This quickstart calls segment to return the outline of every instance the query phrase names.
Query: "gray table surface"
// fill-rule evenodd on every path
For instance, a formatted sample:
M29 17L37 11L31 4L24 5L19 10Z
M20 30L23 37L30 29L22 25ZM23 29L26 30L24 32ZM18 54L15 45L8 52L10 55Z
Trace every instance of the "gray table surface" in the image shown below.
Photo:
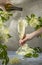
M42 65L42 53L40 53L38 58L32 58L34 57L30 58L23 58L23 56L17 55L16 52L12 51L8 51L8 54L10 58L17 57L21 60L21 63L17 64L12 64L15 65Z
M17 55L15 51L8 51L8 55L10 59L14 58L15 57L19 58L21 62L17 64L12 64L8 63L8 65L42 65L42 53L39 54L39 57L35 58L31 57L33 58L23 58L23 56ZM1 63L0 61L0 65L3 65Z

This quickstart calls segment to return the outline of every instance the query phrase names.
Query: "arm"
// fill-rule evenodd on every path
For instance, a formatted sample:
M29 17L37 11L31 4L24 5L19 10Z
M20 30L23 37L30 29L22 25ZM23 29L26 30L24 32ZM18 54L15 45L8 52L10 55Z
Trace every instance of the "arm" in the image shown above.
M30 40L39 35L42 34L42 26L41 28L29 34L25 34L27 35L21 40L19 40L19 43L23 45L27 40Z
M31 37L39 36L38 35L42 34L42 26L41 28L37 30L30 34L34 36Z

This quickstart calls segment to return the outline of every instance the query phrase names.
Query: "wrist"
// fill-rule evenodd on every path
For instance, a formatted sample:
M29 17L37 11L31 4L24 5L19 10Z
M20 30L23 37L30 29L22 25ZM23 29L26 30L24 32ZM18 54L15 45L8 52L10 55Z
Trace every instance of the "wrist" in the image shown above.
M36 37L38 33L39 32L35 31L30 34L32 38Z
M30 39L34 38L34 33L30 33Z
M27 34L26 38L27 40L31 40L34 36L33 33L29 33L31 34Z

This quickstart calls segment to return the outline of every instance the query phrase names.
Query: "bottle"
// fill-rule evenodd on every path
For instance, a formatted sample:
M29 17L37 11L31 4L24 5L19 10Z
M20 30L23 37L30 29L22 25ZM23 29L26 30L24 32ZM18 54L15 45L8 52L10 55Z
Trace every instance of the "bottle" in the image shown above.
M6 4L4 4L4 6L7 12L8 11L14 11L12 10L22 11L24 9L20 7L17 7L9 3Z

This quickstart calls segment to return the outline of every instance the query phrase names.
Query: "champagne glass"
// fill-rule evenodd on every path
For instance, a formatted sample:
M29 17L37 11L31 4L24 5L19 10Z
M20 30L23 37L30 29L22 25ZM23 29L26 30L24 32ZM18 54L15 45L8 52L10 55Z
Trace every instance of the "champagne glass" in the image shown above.
M18 28L19 38L22 39L24 38L25 34L25 28L27 27L27 23L25 19L24 18L20 18L20 20L18 22Z

